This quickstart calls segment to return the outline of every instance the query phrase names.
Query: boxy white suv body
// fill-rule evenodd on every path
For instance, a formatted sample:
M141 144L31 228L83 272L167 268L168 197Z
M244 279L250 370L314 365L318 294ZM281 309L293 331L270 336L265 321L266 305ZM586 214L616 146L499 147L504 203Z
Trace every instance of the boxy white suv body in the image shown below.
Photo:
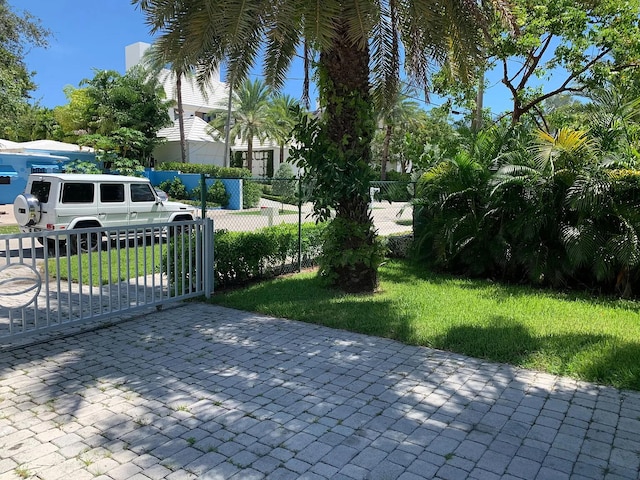
M31 174L27 182L25 193L18 195L14 201L14 215L23 232L59 231L77 228L100 227L141 227L153 223L161 223L194 219L195 208L181 203L160 200L148 179L144 178L114 175L70 174Z

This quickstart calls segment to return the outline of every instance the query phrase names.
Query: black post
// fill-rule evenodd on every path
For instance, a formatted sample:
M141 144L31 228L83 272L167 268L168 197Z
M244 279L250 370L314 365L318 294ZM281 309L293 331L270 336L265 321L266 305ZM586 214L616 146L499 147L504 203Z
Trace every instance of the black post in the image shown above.
M302 179L299 175L298 180L298 272L301 272L301 261L302 239L301 225L302 221Z
M201 191L201 209L202 219L206 218L206 185L205 174L201 173L200 183Z

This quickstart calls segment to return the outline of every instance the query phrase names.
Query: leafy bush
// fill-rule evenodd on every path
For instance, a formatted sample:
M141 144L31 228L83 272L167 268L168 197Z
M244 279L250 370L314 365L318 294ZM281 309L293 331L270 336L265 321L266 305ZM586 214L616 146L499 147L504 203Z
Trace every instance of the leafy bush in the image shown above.
M66 173L98 174L103 173L99 166L93 162L85 160L77 159L67 163L62 166L62 170Z
M268 227L252 232L232 232L221 230L216 232L215 243L215 277L217 286L228 286L241 284L254 280L275 276L292 270L292 264L297 263L298 247L298 224L282 224L276 226ZM301 228L302 242L301 256L306 266L310 263L319 255L325 224L304 223Z
M377 236L372 239L367 238L373 234L370 225L357 223L337 216L329 224L323 236L322 253L318 260L320 268L320 273L330 285L335 285L338 276L342 279L351 278L354 284L358 284L358 279L372 269L377 269L384 259L385 248L381 240ZM345 248L346 244L351 248ZM343 287L347 292L351 291Z
M159 188L164 191L168 194L170 198L178 199L183 200L189 198L188 193L186 187L179 177L175 177L171 180L165 180L159 184Z
M262 189L260 184L247 180L243 180L243 208L253 208L258 206L261 197Z
M207 187L206 202L211 203L225 207L229 204L230 194L228 194L224 185L220 180L216 180L215 182ZM197 201L201 201L201 188L199 184L193 189L191 191L191 199Z
M298 224L282 224L276 226L268 227L251 232L230 232L222 229L215 232L214 253L215 284L217 288L244 284L250 281L268 278L292 271L297 263L298 249ZM301 259L305 265L313 264L320 253L323 236L326 224L304 223L301 227ZM195 253L196 243L194 237L192 242L177 236L172 242L185 240L186 249L178 249L178 259L167 258L165 253L163 260L165 267L169 261L173 265L182 265L183 256L190 256L193 269L196 269L195 261L197 257ZM190 281L188 277L169 280L178 283L178 289L187 288ZM172 246L168 251L173 252ZM191 245L191 253L188 246Z
M251 174L248 169L222 167L214 165L185 163L177 162L164 162L157 165L156 170L171 171L179 171L183 173L200 174L204 173L205 174L217 178L250 178Z
M272 190L274 195L280 197L282 202L286 203L290 203L295 199L297 191L297 183L294 176L292 168L289 164L284 163L280 165L273 181L273 186Z
M409 258L413 245L413 234L405 234L403 235L392 235L382 239L386 247L387 252L386 256L390 258Z

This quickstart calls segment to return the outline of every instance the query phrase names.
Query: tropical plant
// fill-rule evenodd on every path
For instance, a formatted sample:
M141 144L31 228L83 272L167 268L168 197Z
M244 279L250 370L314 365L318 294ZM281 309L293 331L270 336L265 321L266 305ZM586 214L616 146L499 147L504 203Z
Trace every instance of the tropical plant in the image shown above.
M177 199L188 199L188 193L186 187L179 177L175 176L172 180L165 180L159 184L159 188L167 193L170 198Z
M282 207L284 210L284 203L290 203L295 199L297 192L297 182L296 182L292 167L286 163L281 163L275 175L272 186L272 194L281 198Z
M233 125L230 131L231 137L247 143L247 169L253 173L253 143L256 138L261 144L268 136L271 130L269 111L270 90L265 83L259 80L245 80L233 93L231 115ZM229 113L226 106L211 111L212 119L209 123L212 131L223 132L226 127Z
M17 14L11 7L6 0L0 0L0 130L0 136L14 140L20 140L15 135L15 125L23 114L29 107L29 92L36 88L32 78L35 73L30 71L25 61L25 57L30 48L47 48L50 31L43 27L39 19L27 12Z
M230 195L228 194L224 185L220 180L216 180L211 184L207 186L205 199L207 203L211 203L225 207L229 204ZM190 195L192 200L201 201L201 186L199 184L191 190Z
M82 80L80 89L67 88L65 92L70 101L68 105L56 108L54 113L66 135L72 138L95 134L113 138L114 143L128 150L126 154L136 160L146 163L155 147L162 141L156 134L159 129L171 124L167 107L172 103L165 100L165 92L155 79L149 79L147 73L139 66L131 69L124 76L114 71L97 71L92 79Z
M188 30L182 56L198 62L200 78L205 78L225 60L229 79L245 79L259 52L264 52L266 82L277 88L283 84L288 67L298 48L305 44L319 52L317 73L323 117L321 123L307 124L295 133L306 136L302 151L314 144L321 144L325 149L310 160L301 153L297 158L314 180L319 200L315 209L321 218L328 216L329 206L335 209L341 235L340 251L375 250L375 234L369 212L370 146L375 126L371 105L374 98L382 105L398 87L402 51L406 73L421 87L428 87L427 73L434 62L451 65L460 78L465 78L479 53L477 47L483 40L482 25L488 24L488 11L481 7L492 7L501 14L508 12L507 1L488 0L481 6L474 2L459 0L448 2L405 0L329 0L321 3L301 2L297 0L238 2L218 0L186 0L179 3L160 0L134 0L146 14L153 31L177 40ZM377 285L377 265L359 254L344 255L344 264L334 263L329 276L338 287L351 291L372 291Z
M409 129L419 123L421 119L419 115L421 111L417 103L411 98L412 90L397 91L388 101L384 103L382 109L378 114L384 133L384 137L381 154L381 159L380 180L385 181L387 178L387 165L389 161L390 153L390 143L395 129L401 135Z
M277 140L279 147L279 164L284 166L284 155L286 143L291 139L291 135L295 124L296 119L295 112L297 107L299 107L299 102L288 95L277 94L271 98L268 109L269 137Z
M181 162L184 163L188 162L184 121L184 112L182 92L184 77L191 79L195 76L195 67L181 53L181 43L175 44L167 44L164 38L160 38L157 42L152 45L143 55L143 65L148 69L149 75L162 82L168 74L175 86L175 92L180 141ZM209 79L203 84L200 85L203 87L209 84ZM183 42L184 38L178 39Z
M637 19L640 14L640 1L598 0L513 0L513 5L518 14L518 22L521 26L519 36L508 36L501 25L496 25L490 30L493 41L486 46L487 62L478 70L477 77L481 79L483 71L494 70L512 101L510 112L511 121L515 125L526 116L534 118L540 128L550 128L549 123L546 119L545 102L559 95L583 95L604 82L628 72L631 76L637 76L637 66L640 59L640 26ZM466 101L476 105L478 91L474 89L461 93ZM453 81L445 86L445 92L461 90Z

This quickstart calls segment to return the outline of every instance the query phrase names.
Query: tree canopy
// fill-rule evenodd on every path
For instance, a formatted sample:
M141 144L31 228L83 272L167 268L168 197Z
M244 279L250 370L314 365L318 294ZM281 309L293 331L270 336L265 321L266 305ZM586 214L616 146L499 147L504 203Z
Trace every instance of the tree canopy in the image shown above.
M29 71L24 59L27 47L47 47L50 32L42 26L40 20L27 12L15 12L6 0L0 0L0 136L16 138L16 132L15 125L20 117L29 107L30 94L35 88L33 77L34 72Z
M330 282L347 291L372 291L377 286L377 271L380 253L368 207L371 149L375 120L371 106L374 99L381 105L397 92L401 67L418 86L428 88L428 73L434 65L445 64L460 78L465 78L480 55L483 38L482 26L489 24L489 9L507 19L508 3L503 0L488 0L480 3L458 0L444 2L418 0L327 0L320 2L256 0L249 2L230 2L222 0L134 0L145 13L152 32L160 34L161 50L167 48L198 68L200 78L204 80L225 61L228 79L234 87L244 80L260 55L264 54L265 82L277 89L284 83L291 60L303 44L318 52L317 71L323 116L321 123L306 123L307 131L297 130L298 138L306 138L315 145L302 145L302 149L315 150L313 156L298 155L298 160L314 181L317 195L316 212L323 217L332 207L336 213L321 262L321 272Z
M83 80L79 88L68 87L65 91L69 104L55 108L55 116L62 128L71 140L76 140L85 135L91 136L83 142L89 144L113 145L115 150L137 160L144 161L149 157L155 145L160 141L156 135L158 130L171 124L168 112L171 102L166 101L164 91L155 78L149 78L146 72L140 67L135 67L123 75L115 71L96 71L93 78ZM109 142L97 141L95 135L106 137Z

